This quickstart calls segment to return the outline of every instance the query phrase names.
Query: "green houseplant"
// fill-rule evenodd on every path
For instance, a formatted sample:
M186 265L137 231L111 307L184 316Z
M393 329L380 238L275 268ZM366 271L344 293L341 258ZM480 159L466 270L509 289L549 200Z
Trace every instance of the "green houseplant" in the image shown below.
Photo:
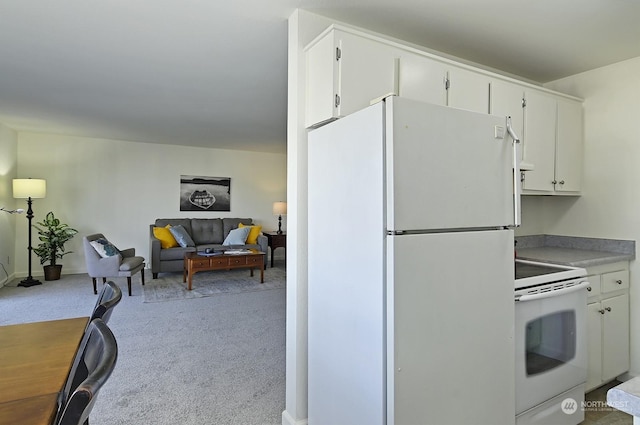
M48 212L44 220L32 226L38 230L40 244L32 250L40 258L40 262L44 267L45 280L56 280L60 278L62 265L57 264L57 259L62 259L64 255L71 253L73 251L65 251L64 245L79 232L75 229L71 228L66 224L62 223L55 217L53 212ZM43 265L48 261L49 265Z

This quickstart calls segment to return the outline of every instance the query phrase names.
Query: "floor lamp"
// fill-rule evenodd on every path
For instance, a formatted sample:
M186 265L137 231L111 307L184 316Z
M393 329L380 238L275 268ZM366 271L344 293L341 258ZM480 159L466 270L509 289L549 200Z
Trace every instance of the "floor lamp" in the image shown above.
M26 216L28 220L28 277L21 281L17 286L28 287L41 284L40 281L32 277L32 246L31 242L32 238L32 220L34 216L32 208L32 199L44 198L46 194L46 181L42 179L13 179L13 197L17 199L27 199L27 203L28 207Z

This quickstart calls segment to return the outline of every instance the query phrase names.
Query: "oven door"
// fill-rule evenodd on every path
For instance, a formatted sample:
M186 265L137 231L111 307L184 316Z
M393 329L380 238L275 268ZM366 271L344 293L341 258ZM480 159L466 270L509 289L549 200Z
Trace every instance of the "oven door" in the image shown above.
M587 329L586 318L588 281L578 285L531 295L524 295L515 303L516 397L516 413L519 414L585 382L587 374L587 348L586 337Z

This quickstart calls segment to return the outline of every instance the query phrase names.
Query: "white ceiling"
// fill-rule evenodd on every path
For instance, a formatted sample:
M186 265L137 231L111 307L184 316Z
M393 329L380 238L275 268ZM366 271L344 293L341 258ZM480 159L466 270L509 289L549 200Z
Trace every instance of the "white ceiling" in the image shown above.
M202 0L4 0L0 6L0 121L13 129L100 138L285 153L286 141L287 19L296 7L307 10L543 83L640 55L640 0L269 0L206 1Z

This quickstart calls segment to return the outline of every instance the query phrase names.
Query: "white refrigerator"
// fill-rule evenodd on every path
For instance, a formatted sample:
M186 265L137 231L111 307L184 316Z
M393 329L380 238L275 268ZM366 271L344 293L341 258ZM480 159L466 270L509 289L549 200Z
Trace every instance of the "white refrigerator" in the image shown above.
M514 247L512 227L518 223L517 163L514 170L514 141L507 135L506 118L470 112L391 96L367 108L310 132L308 144L308 425L497 425L514 423Z

